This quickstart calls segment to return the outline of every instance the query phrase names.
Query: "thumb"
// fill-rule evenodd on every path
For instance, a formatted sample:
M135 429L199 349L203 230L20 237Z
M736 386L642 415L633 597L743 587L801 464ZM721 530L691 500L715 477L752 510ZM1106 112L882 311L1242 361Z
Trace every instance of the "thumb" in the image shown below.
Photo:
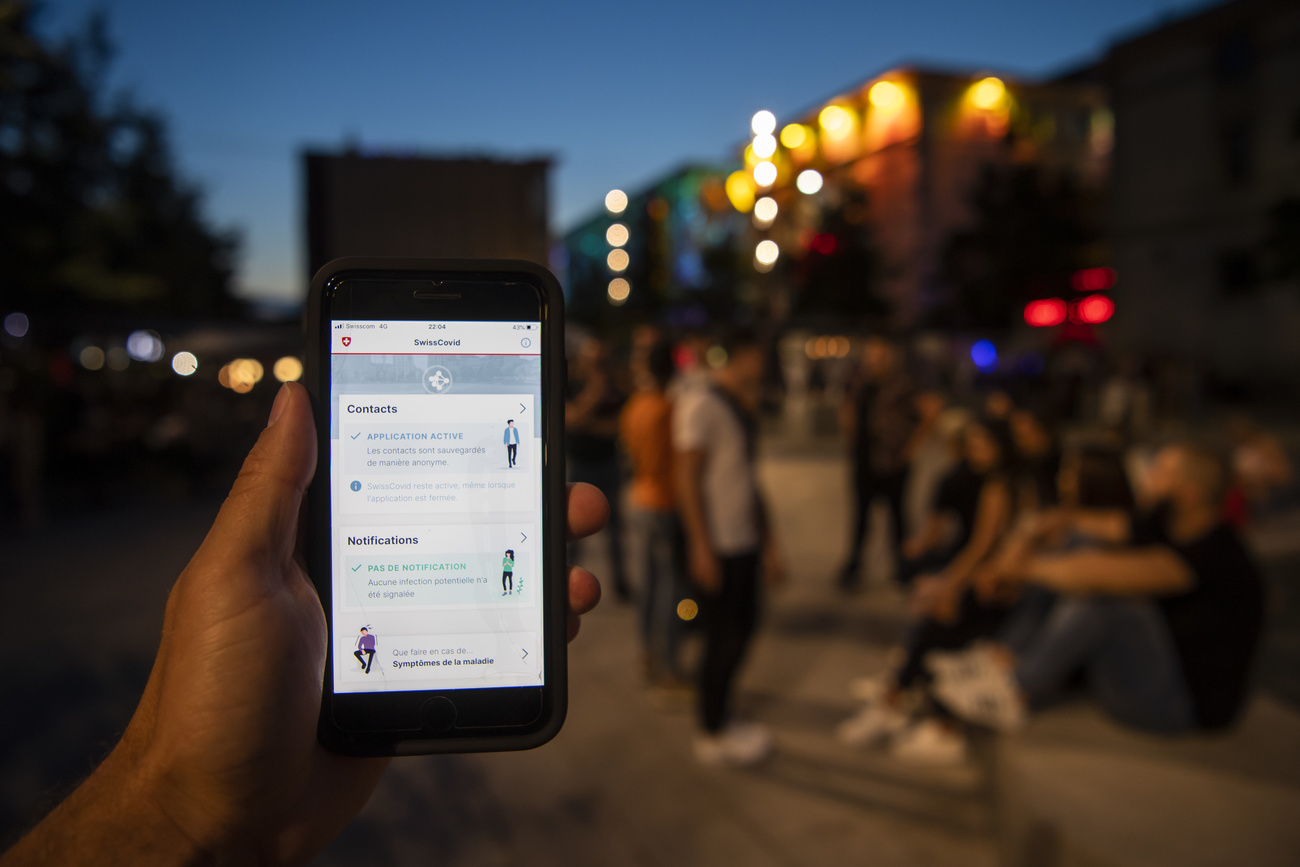
M294 551L299 513L303 495L315 472L317 451L316 433L308 395L301 383L289 382L281 387L271 410L268 425L249 454L203 546L211 554L221 558L234 558L266 564L288 562Z

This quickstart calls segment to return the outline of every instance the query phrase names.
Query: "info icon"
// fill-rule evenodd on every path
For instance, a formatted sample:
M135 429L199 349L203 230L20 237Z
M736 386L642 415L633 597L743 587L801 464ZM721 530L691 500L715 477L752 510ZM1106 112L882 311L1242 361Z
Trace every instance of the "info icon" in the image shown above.
M426 391L433 394L440 394L448 392L452 384L452 374L447 368L440 366L431 366L423 372L422 379L423 385Z
M361 483L355 480L350 483L350 489L355 492L361 491Z

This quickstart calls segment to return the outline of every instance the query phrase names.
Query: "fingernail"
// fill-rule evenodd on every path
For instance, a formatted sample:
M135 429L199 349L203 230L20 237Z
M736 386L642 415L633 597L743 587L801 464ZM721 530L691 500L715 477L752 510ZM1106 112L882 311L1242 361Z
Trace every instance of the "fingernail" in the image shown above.
M267 427L272 426L283 413L287 407L289 399L289 387L287 383L282 386L278 392L270 412Z

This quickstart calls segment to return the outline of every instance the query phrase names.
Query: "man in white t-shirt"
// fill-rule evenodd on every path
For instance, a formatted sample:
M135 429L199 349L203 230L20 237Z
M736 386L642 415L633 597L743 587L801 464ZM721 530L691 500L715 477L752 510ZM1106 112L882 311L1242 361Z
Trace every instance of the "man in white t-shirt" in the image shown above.
M723 343L728 358L709 383L689 389L678 398L673 414L674 461L691 578L702 592L701 606L706 645L700 668L699 692L702 733L695 741L696 757L705 764L753 764L770 753L772 738L764 727L730 719L731 692L758 620L761 573L774 581L781 577L780 559L768 528L755 474L756 413L764 360L761 346L750 333L736 333Z

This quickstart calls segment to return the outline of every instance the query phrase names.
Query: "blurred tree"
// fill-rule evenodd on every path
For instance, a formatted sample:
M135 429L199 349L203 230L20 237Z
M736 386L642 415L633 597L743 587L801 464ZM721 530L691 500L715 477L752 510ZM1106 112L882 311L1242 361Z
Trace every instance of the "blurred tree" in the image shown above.
M948 293L929 315L929 325L959 329L1002 330L1019 323L1025 303L1036 298L1070 295L1070 275L1079 268L1104 265L1099 196L1079 185L1070 174L1051 174L1033 165L986 166L970 197L975 220L969 227L951 233L941 253L940 274Z
M0 307L30 311L82 311L90 313L129 309L171 316L210 316L236 313L241 305L230 294L235 237L209 228L202 217L198 192L176 176L162 118L135 106L127 97L105 95L106 72L112 55L102 14L91 15L83 31L57 45L46 44L37 30L40 5L0 0Z
M791 266L791 285L793 290L792 319L811 325L841 326L851 323L856 324L879 323L892 312L892 304L879 293L882 259L871 232L867 196L865 190L845 185L838 201L822 210L818 229L802 258Z

